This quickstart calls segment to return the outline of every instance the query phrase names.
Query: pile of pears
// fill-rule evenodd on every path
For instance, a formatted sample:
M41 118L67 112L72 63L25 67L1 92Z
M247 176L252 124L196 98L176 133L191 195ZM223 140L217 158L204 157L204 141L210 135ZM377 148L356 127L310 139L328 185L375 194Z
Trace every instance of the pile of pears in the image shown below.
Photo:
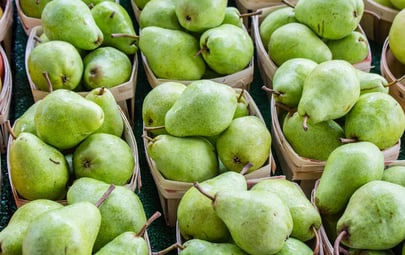
M160 79L177 80L190 80L209 79L234 74L248 67L253 58L254 50L254 42L244 27L238 9L228 5L228 0L203 0L199 1L189 0L151 0L149 1L136 1L143 7L139 17L140 28L139 37L139 48L144 57L144 64L148 65L155 76Z
M405 114L399 103L389 94L389 84L385 78L379 74L366 72L353 67L347 60L328 60L319 64L306 58L293 58L282 64L275 72L273 82L273 88L262 87L272 95L272 104L278 111L278 116L272 116L279 121L282 132L294 151L301 157L322 161L326 160L332 151L343 144L362 141L368 141L374 143L382 152L398 144L405 130Z
M386 163L383 154L375 144L368 142L357 142L359 143L345 144L335 149L327 159L324 170L314 190L313 197L314 202L320 213L327 238L333 246L334 254L339 254L342 249L351 252L346 254L404 254L405 246L405 165L397 162Z
M11 129L9 146L7 153L9 174L12 185L18 196L26 201L41 199L56 200L60 202L66 200L67 190L75 180L85 177L93 178L111 184L123 186L131 182L137 165L134 149L125 139L124 130L127 123L112 93L107 88L93 89L84 97L74 91L63 89L55 90L29 107L15 122Z
M123 186L109 184L105 182L88 177L77 179L69 188L66 205L56 201L47 199L37 199L29 201L16 209L7 225L0 233L0 253L6 255L26 254L51 255L88 255L92 254L103 255L109 255L113 254L120 255L132 254L139 255L150 255L150 245L147 238L146 228L161 214L157 212L148 219L141 201L137 194Z
M225 171L231 171L247 173L252 173L269 164L271 152L271 135L260 114L251 111L250 105L255 103L243 95L249 93L242 89L235 89L228 85L210 80L196 80L187 85L179 82L165 82L154 88L145 96L142 108L142 115L144 126L144 144L147 155L153 162L155 167L166 179L175 181L192 183L198 181L202 181L212 178Z
M334 59L342 59L354 64L361 62L367 58L369 54L369 45L366 35L359 29L359 23L362 17L364 10L364 4L362 0L341 0L333 1L333 4L320 0L300 0L294 5L286 1L277 8L264 15L258 29L263 46L271 60L278 66L279 66L287 60L293 58L306 58L318 63Z
M41 33L31 39L37 41L32 48L26 50L26 69L31 81L39 90L48 91L62 88L74 91L90 91L91 89L103 87L110 88L120 85L130 80L134 66L132 59L137 52L137 37L133 23L129 14L123 6L116 2L107 0L87 3L81 0L54 0L50 1L35 1L35 5L40 4Z

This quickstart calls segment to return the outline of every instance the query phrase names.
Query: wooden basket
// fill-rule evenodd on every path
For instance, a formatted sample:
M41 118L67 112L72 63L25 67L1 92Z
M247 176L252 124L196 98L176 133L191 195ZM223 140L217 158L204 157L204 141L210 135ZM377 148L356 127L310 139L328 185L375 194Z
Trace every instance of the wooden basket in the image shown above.
M396 15L399 11L395 9L384 6L380 4L373 0L364 0L364 12L360 23L368 38L370 40L374 41L378 43L383 43L388 35L393 20Z
M12 26L14 21L13 14L14 9L13 2L10 0L0 0L0 5L3 9L3 14L1 18L0 19L0 42L2 42L2 45L4 49L7 54L7 57L10 59L12 51Z
M284 4L279 4L273 6L260 9L263 12L259 15L251 16L252 22L252 30L254 42L255 42L257 59L259 70L262 78L264 82L267 87L272 88L272 82L273 76L275 72L278 67L271 59L261 39L260 32L260 25L263 20L267 15L276 10L288 6ZM369 46L369 53L365 60L361 62L354 64L354 67L364 71L369 72L371 68L372 58L372 54ZM364 32L360 26L358 28L364 35Z
M127 82L121 84L116 86L109 89L114 96L117 102L125 113L132 126L134 123L134 118L135 96L137 81L138 65L138 61L137 54L134 54L133 59L131 76ZM43 32L42 26L37 26L32 28L27 41L25 56L25 68L33 98L35 102L49 94L49 92L45 91L39 90L31 79L28 70L28 57L30 53L36 44L36 38L40 36ZM78 92L78 93L84 96L88 94L88 91Z
M131 0L131 4L134 15L135 18L138 24L140 24L140 20L141 10L137 5L134 0Z
M136 188L141 189L141 178L139 160L137 144L134 135L132 128L123 111L120 109L121 115L124 122L124 129L122 137L127 143L130 147L134 158L135 164L131 178L125 186L134 192ZM18 194L14 187L12 179L12 174L10 171L10 165L9 150L11 145L13 141L13 136L12 138L10 134L8 143L7 154L7 164L9 180L12 193L14 200L16 204L17 208L30 201L30 200L25 199ZM66 199L56 201L60 203L66 205L67 203Z
M392 82L398 79L405 74L405 66L396 59L393 55L389 47L389 41L388 36L383 45L381 56L380 66L381 74L386 78L388 82ZM389 87L389 92L399 103L405 112L405 80L397 82Z
M279 119L280 110L276 107L274 98L272 95L271 100L271 115L272 125L273 145L282 170L289 180L299 181L300 185L309 198L314 186L315 182L322 174L326 161L316 160L299 156L294 150L285 137L282 131L282 128ZM385 160L396 160L398 159L401 146L401 140L399 140L397 144L383 151Z
M175 226L177 218L177 207L180 200L183 195L194 183L186 182L173 181L165 178L160 172L153 161L148 154L147 149L148 139L145 137L149 135L144 128L143 140L146 157L150 170L159 194L159 197L167 225L171 226ZM262 167L250 173L245 175L247 179L254 180L270 176L272 173L274 174L276 167L273 157L272 152L270 152L268 160ZM264 123L264 120L258 108L253 99L246 90L243 95L245 99L249 104L250 115L254 115L259 117ZM235 91L240 91L241 89L236 88Z
M8 59L4 50L0 45L0 53L2 57L4 66L4 78L2 81L2 88L0 92L0 152L5 154L7 147L8 130L7 128L6 121L8 121L10 108L12 89L12 74Z

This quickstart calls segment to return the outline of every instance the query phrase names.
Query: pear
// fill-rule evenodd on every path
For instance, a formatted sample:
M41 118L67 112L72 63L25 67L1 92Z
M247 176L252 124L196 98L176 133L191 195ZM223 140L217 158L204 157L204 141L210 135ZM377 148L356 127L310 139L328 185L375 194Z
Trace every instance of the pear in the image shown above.
M131 0L136 6L138 9L142 10L145 6L150 0Z
M102 46L110 46L117 49L126 54L130 55L136 53L138 49L137 44L138 40L132 20L129 14L125 8L119 3L114 1L113 1L102 1L91 8L91 13L93 17L95 22L103 34Z
M251 173L264 165L269 158L271 147L272 138L270 132L264 122L258 117L254 115L250 115L248 116L240 117L233 120L227 129L218 136L216 143L216 147L219 158L226 168L233 171L240 172L248 163L250 167L248 168L247 173Z
M310 240L315 238L315 231L318 231L321 226L322 222L321 216L316 208L306 196L302 189L294 182L284 179L267 179L259 181L250 190L263 190L275 193L282 199L289 208L293 221L293 229L290 238L293 237L303 242Z
M218 191L213 197L205 193L202 187L198 187L198 182L195 186L205 195L213 201L212 205L217 215L225 224L228 228L235 244L250 255L273 254L279 252L285 243L285 241L292 232L293 222L291 214L287 205L274 193L262 190L224 190Z
M235 73L246 68L252 59L254 52L254 45L252 39L247 31L240 27L230 24L223 24L218 26L208 29L200 36L200 46L203 58L209 67L220 75L226 75Z
M384 172L382 178L382 180L394 183L401 185L405 187L405 166L401 165L394 165L387 167Z
M167 132L172 135L179 136L192 136L196 135L207 136L212 136L217 135L226 129L232 121L237 105L237 100L234 89L225 84L209 80L197 80L190 83L170 109L167 112L165 118L165 127Z
M93 204L89 202L81 202L48 211L43 213L34 219L30 224L26 232L23 243L23 254L42 255L48 254L57 255L57 254L86 255L91 254L92 250L101 222L101 216L98 208Z
M289 237L282 248L279 252L275 253L275 255L294 255L298 254L303 255L310 255L314 254L314 251L304 242L300 240L293 237Z
M223 22L222 20L222 24L231 24L241 28L243 28L243 21L241 17L241 14L238 8L234 6L227 6L225 12L225 16Z
M305 79L312 70L318 65L315 61L305 58L293 58L286 61L277 68L274 73L272 81L272 87L273 91L271 92L276 103L277 102L283 104L289 107L293 108L297 107L302 94L303 86Z
M126 231L116 237L111 241L104 246L93 255L109 255L113 254L118 255L125 255L129 254L140 255L148 255L148 245L146 241L143 237L139 236L134 232L130 231Z
M35 112L38 105L41 100L39 100L35 102L35 103L28 107L28 109L19 117L15 120L13 128L13 131L16 136L23 132L27 132L36 135L36 130L34 120Z
M99 128L100 128L104 121L104 113L101 107L92 101L86 99L77 93L66 89L58 89L45 96L37 107L34 118L36 130L39 138L40 138L45 142L61 150L73 148L88 136Z
M205 138L196 136L194 137L178 137L167 134L160 134L147 143L147 152L149 156L154 162L158 171L167 179L172 180L186 182L204 181L217 175L218 173L218 162L215 147Z
M176 80L199 80L204 74L206 69L206 65L201 55L195 55L199 50L199 43L197 38L185 31L163 28L154 26L143 27L140 32L139 43L139 48L145 57L150 68L157 78Z
M109 1L113 2L116 0L81 0L84 2L90 7L88 8L92 8L96 5L104 1Z
M402 0L391 0L391 4L393 5L394 9L400 10L405 9L405 2Z
M361 94L380 91L379 92L389 93L389 87L388 82L385 77L380 74L363 71L359 69L356 69L360 83L360 94Z
M116 135L105 133L93 133L84 139L75 149L73 153L73 159L74 173L76 178L87 177L91 177L111 184L120 185L124 185L128 183L133 174L136 162L131 148L126 141Z
M28 56L26 64L27 64L27 71L32 81L39 90L45 91L49 91L51 86L52 90L61 89L61 88L65 89L74 90L79 84L82 78L84 67L83 61L79 52L71 43L64 41L55 40L41 43L32 49ZM53 62L49 60L53 58ZM44 75L45 72L47 76Z
M332 53L332 59L342 59L347 61L352 64L355 64L365 60L369 53L369 44L366 36L362 33L358 31L352 31L350 34L340 39L332 40L328 40L326 43Z
M342 145L331 152L327 160L315 194L315 203L321 214L336 214L345 208L347 203L354 192L363 185L371 181L381 179L384 171L384 156L377 146L369 142L356 142Z
M243 255L249 255L234 243L216 243L201 239L192 239L183 243L180 247L180 255L193 255L197 254L202 255L222 254Z
M198 191L195 187L191 187L183 195L179 202L177 210L177 223L181 235L185 240L196 239L200 239L212 242L223 242L230 241L231 239L228 229L224 223L216 214L211 205L212 201ZM247 190L247 185L245 177L239 173L231 171L227 171L200 183L200 186L207 192L213 195L220 190Z
M245 90L243 88L238 95L237 93L237 106L234 114L233 119L240 117L246 116L250 115L249 107L249 103L243 95Z
M344 60L330 60L317 65L305 80L301 98L297 110L300 116L306 116L312 119L312 123L315 124L322 121L340 118L347 114L354 105L359 97L360 93L360 83L354 67L348 62Z
M268 45L272 34L275 30L283 25L293 22L297 21L295 17L294 10L295 9L289 6L283 6L271 12L265 16L263 18L259 26L259 32L262 43L264 48L267 50Z
M381 5L385 6L389 8L395 9L395 8L392 3L391 0L375 0L373 1Z
M332 59L332 54L326 43L319 38L311 29L302 23L294 22L290 22L279 27L272 33L267 46L269 58L278 66L285 62L286 60L299 57L311 59L317 63L321 63ZM281 50L286 48L290 50Z
M304 118L297 113L299 112L294 112L293 114L289 114L284 117L282 128L283 133L286 139L297 154L302 157L307 158L324 161L328 158L332 151L343 144L343 143L339 140L345 136L343 127L334 120L326 120L314 124L311 119L308 119L306 126L307 130L303 129L302 125Z
M380 250L390 249L401 243L405 237L405 202L403 198L405 194L405 187L400 185L380 180L375 180L367 183L357 189L351 197L342 215L337 224L338 237L335 241L335 248L340 242L350 248Z
M145 128L151 128L147 130L154 135L161 134L166 132L164 128L153 129L153 127L157 127L164 126L165 122L165 116L168 110L172 107L174 103L183 92L187 85L179 82L169 81L161 84L155 87L150 91L146 95L142 103L142 117Z
M137 233L140 231L147 221L143 205L138 195L126 187L120 186L115 186L115 189L110 193L108 197L98 208L100 212L101 216L100 228L94 243L93 252L96 252L109 242L124 232L129 231ZM67 194L67 204L72 205L86 201L95 204L96 204L100 196L109 188L110 184L88 177L84 177L74 181Z
M109 46L104 46L96 49L88 53L83 59L83 63L84 67L82 79L85 87L91 90L92 89L102 87L111 88L120 85L125 82L129 81L132 71L132 63L128 56L122 51L116 48Z
M26 16L39 19L41 18L42 11L46 4L52 0L39 0L41 1L35 0L19 0L19 4L22 11Z
M69 172L67 163L64 156L60 151L46 143L32 133L22 132L12 142L8 151L9 163L9 169L13 185L19 195L28 200L41 199L39 198L54 200L63 199L66 194L69 177Z
M38 216L50 210L63 207L61 203L51 200L45 199L37 199L28 202L18 207L11 217L10 220L0 233L0 248L1 254L6 255L13 255L22 254L22 246L25 234L30 223Z
M198 1L190 0L175 0L175 12L181 26L187 30L193 32L201 33L207 29L218 26L222 23L224 19L227 6L227 0L202 0Z
M374 143L382 150L393 146L398 142L405 130L405 115L399 103L389 94L382 92L374 92L361 95L351 110L347 114L345 117L345 136L348 138L353 138L359 141L368 141Z
M295 6L294 10L296 19L309 27L319 36L326 39L340 39L350 34L355 29L358 27L364 11L364 4L362 0L339 0L331 2L325 2L321 0L300 0Z
M51 40L60 40L69 42L74 46L80 49L87 50L92 50L100 46L103 40L103 33L97 25L88 6L81 0L53 0L45 6L42 12L41 21L44 33Z
M102 87L100 88L96 88L90 91L85 97L87 99L94 102L100 106L103 110L104 114L104 120L102 126L94 132L97 133L106 133L115 135L121 137L123 133L124 127L124 123L123 118L121 114L120 107L117 103L115 98L111 91L107 88Z
M373 250L355 249L351 248L348 250L349 254L350 255L395 255L391 249L387 250Z
M169 29L173 29L182 30L182 28L177 18L175 11L175 0L150 0L145 6L140 14L139 19L139 23L141 28L149 26L156 26Z

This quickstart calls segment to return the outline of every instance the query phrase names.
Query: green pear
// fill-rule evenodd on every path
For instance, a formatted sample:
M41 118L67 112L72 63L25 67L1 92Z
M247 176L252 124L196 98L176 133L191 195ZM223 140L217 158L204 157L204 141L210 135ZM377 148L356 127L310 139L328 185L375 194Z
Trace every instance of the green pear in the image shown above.
M216 72L222 75L232 74L242 70L248 66L254 54L254 44L248 32L242 28L231 24L223 24L206 30L200 37L200 46L203 58L209 67Z
M405 26L405 8L401 10L395 15L395 16L392 22L391 26L389 30L388 39L387 39L389 44L390 50L395 58L395 59L399 61L400 63L405 64L405 50L402 43L401 43L404 39L403 27Z
M315 232L321 227L322 221L321 217L318 211L308 198L300 187L296 183L286 179L266 179L260 181L253 186L250 190L265 190L277 194L285 203L289 207L293 222L293 229L290 238L294 237L299 240L305 242L314 238L315 236L314 230Z
M312 123L315 124L322 121L340 118L349 112L356 102L360 94L360 83L354 67L348 62L344 60L330 60L317 65L309 75L305 79L301 98L297 110L300 116L306 116L312 119Z
M165 128L153 129L153 127L159 127L165 125L165 116L168 110L172 107L174 103L185 89L186 85L179 82L169 81L161 84L155 87L150 91L146 95L142 103L142 117L145 128L152 128L147 130L155 135L165 133Z
M43 42L34 47L29 54L27 60L27 71L31 80L39 90L45 91L49 91L51 86L53 90L64 88L65 89L74 90L79 84L82 78L84 67L82 58L78 51L70 42L55 40L53 41ZM53 58L53 62L49 60ZM45 72L47 76L44 75Z
M225 254L232 255L249 255L234 243L216 243L212 242L202 239L192 239L183 243L180 247L180 251L179 255L196 255L194 254L205 255L220 254L227 255Z
M262 190L223 190L219 191L213 196L208 195L202 188L196 185L203 194L213 200L212 205L217 215L225 224L228 228L235 244L249 254L274 254L281 250L286 240L291 234L293 226L292 216L286 204L274 193Z
M176 0L175 12L181 26L187 30L193 32L201 33L207 29L218 26L222 23L224 19L227 6L227 0L202 0L198 1L190 0Z
M146 241L143 237L139 236L134 232L130 231L126 231L116 237L111 241L104 246L93 255L112 255L110 254L119 255L125 255L129 254L138 255L148 255L148 245Z
M294 12L294 8L288 6L284 6L275 10L264 16L259 26L259 32L261 40L263 44L263 47L267 50L268 45L272 34L275 30L283 25L293 22L297 22Z
M375 180L367 183L357 189L351 197L342 215L337 224L338 237L334 243L341 243L351 248L362 249L383 250L390 249L401 243L405 237L405 223L404 219L405 215L405 202L403 198L405 195L405 187L400 185L380 180Z
M77 93L66 89L58 89L45 96L37 107L34 118L36 130L39 138L40 138L45 142L61 150L73 148L88 136L101 127L104 121L104 113L101 107L95 103L86 99Z
M81 0L84 2L90 7L88 8L92 8L96 5L104 1L108 1L115 2L115 0Z
M87 99L94 102L100 106L103 110L104 114L104 120L102 126L94 132L97 133L106 133L115 135L121 137L123 133L124 127L124 123L123 118L121 114L120 107L117 103L115 98L111 91L107 88L102 87L100 88L96 88L90 91L85 97Z
M389 93L389 89L388 82L385 77L380 74L363 71L359 69L356 69L360 83L360 94L361 94L380 91L379 92Z
M137 233L141 230L147 220L143 205L138 195L126 187L120 186L116 186L114 190L110 193L108 197L99 207L101 218L100 228L94 243L93 252L96 252L123 232L130 231ZM83 177L74 181L67 194L67 203L73 205L82 202L87 201L95 205L101 195L109 188L110 184L88 177Z
M376 3L384 6L390 8L395 9L395 8L392 3L391 0L372 0Z
M246 173L250 173L258 169L264 165L269 158L271 147L272 138L269 130L263 121L258 117L254 115L250 115L248 116L240 117L233 120L227 129L218 136L216 143L216 148L218 156L226 168L233 171L240 172L246 165L250 165Z
M227 6L225 12L225 16L223 22L222 20L222 24L231 24L241 28L243 28L243 20L242 20L240 12L238 8L234 6Z
M405 1L401 0L390 0L390 1L392 5L395 9L400 10L405 9Z
M167 179L172 180L186 182L204 181L217 175L218 173L218 164L217 155L214 146L206 139L198 136L192 137L178 137L167 134L160 134L147 143L147 152L149 156L154 162L158 171Z
M289 107L293 108L297 107L302 94L303 86L305 79L308 75L318 64L312 60L305 58L293 58L286 61L277 68L274 73L272 81L272 92L275 102L281 103Z
M340 39L348 35L357 28L363 15L364 9L364 2L361 0L338 0L331 2L327 2L320 0L299 0L295 6L294 10L296 19L309 27L319 36L326 39Z
M387 250L372 250L356 249L350 248L348 249L349 255L395 255L391 249Z
M196 239L200 239L212 242L223 242L230 241L231 239L228 229L224 223L216 214L211 204L213 202L198 191L195 187L191 187L183 195L179 202L177 210L177 223L181 235L185 240ZM247 190L247 183L245 177L239 173L231 171L227 171L214 177L200 183L201 187L207 192L213 195L220 190Z
M42 11L46 4L52 0L19 0L19 4L22 11L26 16L39 19L41 18Z
M156 26L169 29L174 29L181 30L182 28L177 18L175 11L175 0L150 0L145 6L140 14L139 19L140 19L139 23L141 28L149 26Z
M286 60L299 57L303 58L307 58L319 63L333 59L332 58L332 53L324 41L323 41L308 27L301 23L295 22L291 22L281 26L274 31L271 36L267 48L270 59L278 66L285 62ZM282 50L286 48L290 50Z
M240 117L246 116L250 115L249 107L249 103L243 95L245 90L242 89L238 95L237 93L237 106L234 114L233 119Z
M190 34L184 31L163 28L154 26L143 27L140 32L139 43L139 48L146 59L147 63L154 74L157 78L176 80L199 80L204 74L206 69L206 65L201 55L195 55L199 50L199 43L197 38Z
M382 178L382 180L394 183L401 185L405 187L405 166L403 165L394 165L387 167L384 172Z
M303 255L310 255L314 254L314 251L304 242L300 240L293 237L289 237L286 241L282 248L279 252L275 253L275 255L294 255L298 254Z
M382 92L374 92L361 95L351 110L345 115L345 136L348 138L353 138L359 141L367 141L372 142L378 146L382 150L393 146L398 142L405 130L405 115L399 103L389 94Z
M138 9L142 10L145 6L150 0L131 0L133 4L135 4Z
M69 179L69 172L67 163L63 154L55 148L47 144L35 135L31 133L23 132L12 141L8 152L9 162L9 169L13 185L19 195L28 200L32 200L41 198L55 200L63 199L65 196Z
M132 71L132 63L128 56L123 52L114 47L108 46L104 46L96 49L88 53L83 59L84 70L83 71L83 77L82 79L85 87L91 90L91 89L103 87L107 88L111 88L122 84L130 79Z
M325 166L316 191L315 198L315 203L321 214L334 214L339 212L344 209L353 193L361 186L371 181L381 179L384 171L384 156L377 146L369 142L356 142L342 145L334 150L326 161Z
M74 171L76 178L87 177L91 177L111 184L120 185L124 185L129 182L133 174L136 162L132 149L126 141L116 135L105 133L93 133L84 139L75 149L73 153L73 159Z
M16 136L23 132L27 132L36 135L36 130L34 120L35 112L38 105L41 100L38 100L30 106L28 108L22 115L15 120L13 128L13 131Z
M302 125L304 118L297 113L299 112L295 112L291 115L290 113L283 119L282 129L284 136L295 152L301 157L324 161L328 158L331 152L343 144L339 139L345 137L343 127L334 120L326 120L314 124L311 119L308 119L307 123L307 130L303 129Z
M352 64L358 63L366 59L369 54L369 50L370 50L368 41L366 36L362 33L358 31L352 31L350 34L340 39L332 40L327 40L326 43L332 53L332 59L342 59L347 61Z
M23 254L42 255L55 255L59 254L72 255L86 255L91 254L92 250L101 222L101 215L99 209L93 204L89 202L81 202L48 211L43 213L34 219L30 224L26 232L23 243Z
M43 213L53 209L60 208L64 206L60 203L52 200L44 199L37 199L28 202L18 207L11 217L7 224L0 233L0 246L1 254L6 255L18 255L22 254L22 246L25 234L29 225L35 218Z
M138 49L137 44L138 40L137 35L135 31L134 25L130 16L126 9L119 3L114 1L102 1L91 8L91 13L97 25L102 32L103 36L102 46L110 46L115 48L129 55L136 53Z
M74 46L80 49L87 50L92 50L100 46L103 40L103 33L97 25L92 15L89 7L81 0L53 0L45 6L42 12L41 19L42 28L47 37L51 40L60 40L69 42Z
M225 84L209 80L197 80L190 83L173 105L167 112L165 118L165 127L167 132L172 135L179 136L192 136L196 135L207 136L212 136L217 135L226 129L232 121L237 105L237 99L235 95L235 90L231 87Z

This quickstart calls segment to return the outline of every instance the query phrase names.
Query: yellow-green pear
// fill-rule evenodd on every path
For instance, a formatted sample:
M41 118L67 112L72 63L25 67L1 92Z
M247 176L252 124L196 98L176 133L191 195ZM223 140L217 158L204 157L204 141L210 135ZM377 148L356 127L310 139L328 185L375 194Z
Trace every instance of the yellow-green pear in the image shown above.
M401 0L390 0L391 3L394 8L395 9L400 10L405 9L405 1Z
M41 17L42 11L46 4L52 0L39 0L41 1L35 0L19 0L19 4L24 14L25 15L34 18L40 19Z
M202 239L194 238L183 243L180 247L180 255L193 255L197 254L202 255L211 255L216 253L221 254L244 255L249 255L235 244L231 242L212 242Z
M358 31L352 31L350 34L340 39L332 40L327 40L326 43L332 53L332 59L342 59L347 61L352 64L358 63L366 59L369 54L369 50L370 50L368 41L366 35Z
M388 82L385 77L380 74L377 73L367 72L356 68L356 69L360 83L360 95L366 93L375 92L379 91L380 92L389 93L389 89Z
M238 8L234 6L227 6L225 13L225 16L223 21L222 24L232 24L241 28L243 28L243 21L241 17L241 14Z
M297 254L304 255L310 255L314 254L314 252L308 245L308 244L300 240L293 237L289 237L286 241L282 248L279 252L278 252L273 255L293 255Z
M140 27L143 28L149 26L156 26L171 29L176 29L181 30L182 28L177 18L175 11L175 0L150 0L145 6L140 14L139 19Z
M35 102L35 103L28 107L28 109L19 117L15 120L13 128L13 131L16 136L23 132L27 132L31 133L36 134L36 130L34 120L35 112L38 105L41 100L39 100Z
M405 64L405 50L402 43L405 39L404 38L403 28L405 25L405 8L401 10L400 10L395 16L392 22L392 24L389 31L388 38L389 46L392 53L396 60L398 60L400 63Z
M391 182L396 183L405 187L405 166L403 165L394 165L387 167L384 171L382 178L382 180Z

